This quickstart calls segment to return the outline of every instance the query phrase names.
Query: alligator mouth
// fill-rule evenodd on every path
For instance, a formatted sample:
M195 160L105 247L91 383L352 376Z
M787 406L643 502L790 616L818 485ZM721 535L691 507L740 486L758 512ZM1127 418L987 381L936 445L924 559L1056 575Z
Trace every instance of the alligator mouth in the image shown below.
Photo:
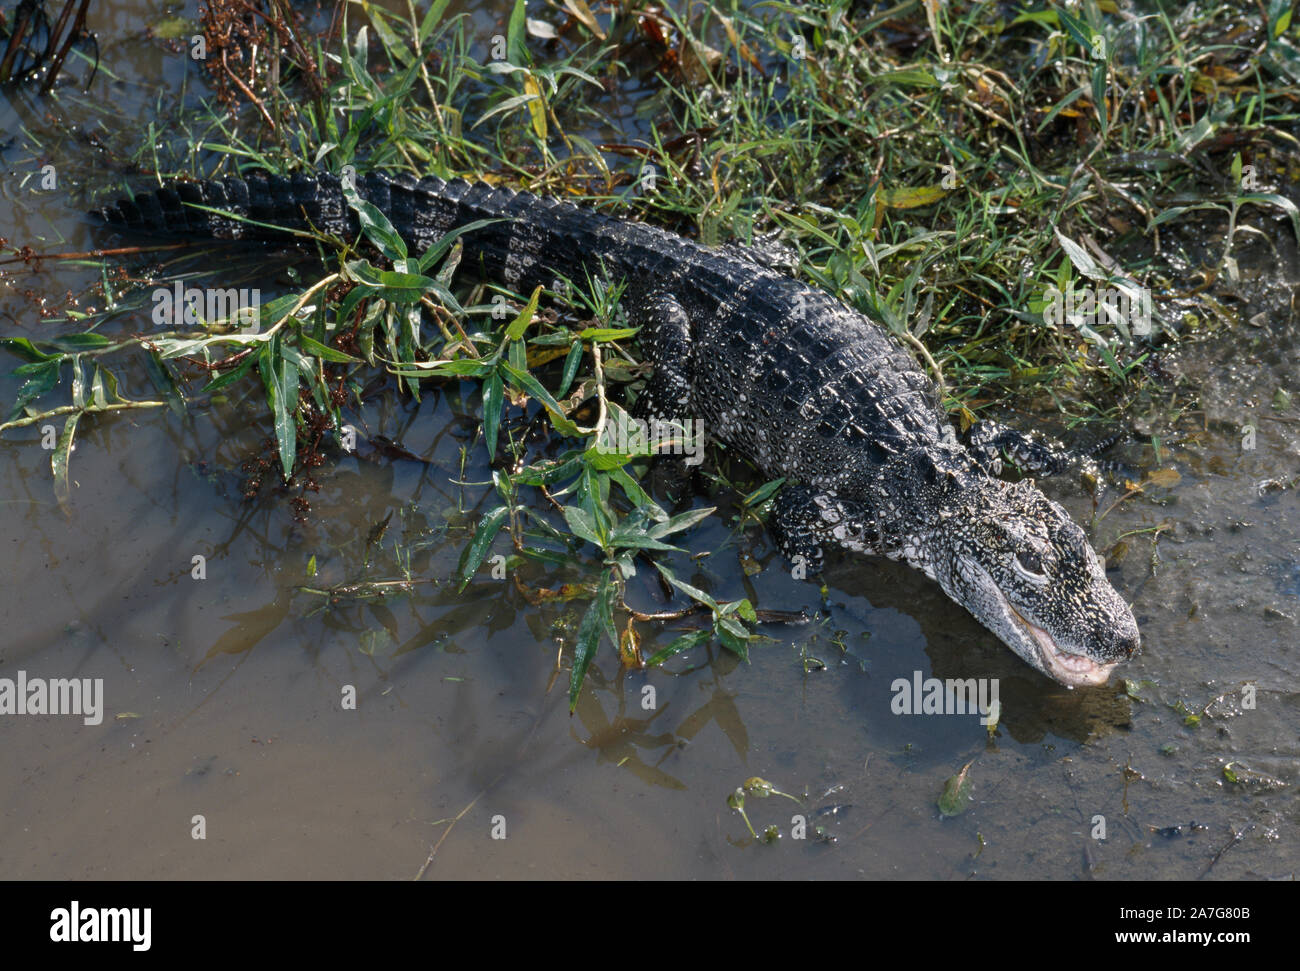
M1036 647L1044 669L1054 678L1070 687L1105 685L1118 661L1105 664L1098 663L1085 656L1063 651L1048 632L1029 621L1012 606L1008 600L1007 605L1011 614L1029 633Z

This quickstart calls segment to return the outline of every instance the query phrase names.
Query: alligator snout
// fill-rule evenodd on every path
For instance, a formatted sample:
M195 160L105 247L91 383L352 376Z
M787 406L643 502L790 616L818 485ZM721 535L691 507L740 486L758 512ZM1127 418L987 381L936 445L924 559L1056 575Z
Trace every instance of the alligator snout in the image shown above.
M1115 651L1116 655L1122 654L1125 660L1130 659L1138 649L1140 645L1140 639L1137 633L1135 632L1121 638L1115 646Z
M1135 622L1130 616L1125 623L1121 621L1118 625L1097 630L1095 643L1101 647L1101 656L1107 660L1116 662L1131 659L1140 647L1140 636Z

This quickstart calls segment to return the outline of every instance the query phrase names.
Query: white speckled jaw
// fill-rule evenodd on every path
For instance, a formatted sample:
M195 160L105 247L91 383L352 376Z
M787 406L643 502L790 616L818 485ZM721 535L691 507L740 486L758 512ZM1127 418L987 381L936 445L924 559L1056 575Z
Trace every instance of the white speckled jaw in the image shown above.
M1004 604L1009 612L1009 616L1021 630L1027 634L1028 645L1032 653L1032 657L1017 649L1018 653L1045 673L1069 687L1104 685L1109 679L1110 675L1119 662L1099 663L1085 656L1064 651L1047 631L1029 621L1004 598Z

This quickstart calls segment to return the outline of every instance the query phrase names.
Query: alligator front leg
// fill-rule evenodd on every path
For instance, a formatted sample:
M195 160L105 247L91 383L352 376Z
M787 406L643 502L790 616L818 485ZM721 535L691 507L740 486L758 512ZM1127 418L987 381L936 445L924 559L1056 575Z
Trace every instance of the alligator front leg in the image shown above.
M1098 480L1102 473L1118 478L1129 471L1122 463L1106 460L1098 460L1097 456L1122 438L1122 434L1117 433L1102 439L1084 451L1074 450L1036 433L1025 433L993 421L983 420L972 426L966 437L966 449L985 471L994 476L1001 474L1003 453L1009 455L1019 469L1032 475L1059 475L1074 466Z
M640 341L644 356L653 364L654 372L636 401L633 411L635 417L645 420L686 421L691 405L693 381L692 366L693 354L690 321L685 310L675 297L669 294L659 294L649 298L632 320L641 326Z
M1077 459L1064 447L1034 434L1028 434L990 420L982 420L973 425L967 434L966 443L968 451L988 473L995 476L1001 474L1004 451L1024 472L1036 475L1057 475L1065 471Z
M769 520L769 526L779 550L798 568L813 574L823 568L826 549L838 547L865 554L873 554L879 538L866 512L859 505L804 485L785 486L776 497Z
M632 408L633 417L645 422L659 433L666 429L668 435L698 427L691 420L693 378L692 363L693 359L690 321L684 309L672 294L659 294L646 299L631 320L641 326L640 341L644 357L655 367L653 373ZM658 455L651 472L660 489L677 501L691 492L691 468L681 454ZM703 449L703 440L694 443L694 448Z

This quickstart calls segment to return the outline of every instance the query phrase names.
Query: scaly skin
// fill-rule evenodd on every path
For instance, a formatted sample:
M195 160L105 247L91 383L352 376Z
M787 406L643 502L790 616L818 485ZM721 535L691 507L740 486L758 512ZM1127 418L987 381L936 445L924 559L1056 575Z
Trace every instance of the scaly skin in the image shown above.
M939 404L934 386L905 350L881 327L831 297L772 268L774 260L737 246L708 249L661 230L524 193L460 181L369 175L358 179L357 193L383 211L415 255L456 227L481 219L503 220L464 235L466 259L517 290L600 275L628 282L623 300L656 372L636 404L640 416L702 421L709 435L748 456L770 477L783 476L790 482L778 497L770 524L783 552L817 570L832 547L900 559L923 571L1029 664L1065 685L1098 685L1140 645L1132 610L1105 578L1101 562L1078 525L1029 481L1010 484L995 477L1002 449L1055 471L1060 454L1014 431L978 432L963 446ZM352 238L359 229L336 176L324 175L176 184L99 211L104 220L126 228L233 239L283 239L281 233L213 215L186 204L210 206L289 229L316 229Z

